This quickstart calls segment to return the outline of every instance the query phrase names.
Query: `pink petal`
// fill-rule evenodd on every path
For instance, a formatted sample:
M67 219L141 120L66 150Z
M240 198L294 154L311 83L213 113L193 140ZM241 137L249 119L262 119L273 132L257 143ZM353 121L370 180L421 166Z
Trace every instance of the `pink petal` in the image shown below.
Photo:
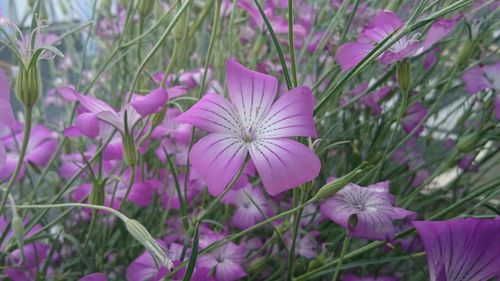
M40 167L42 167L46 165L51 158L57 147L58 142L55 140L49 140L33 149L27 154L26 159L29 163L33 163Z
M293 137L298 136L303 136L316 137L317 133L315 127L313 116L314 100L311 90L307 87L302 86L293 89L289 92L284 94L274 103L263 121L259 126L257 130L258 137L267 138Z
M221 96L216 94L206 94L205 96L187 111L174 119L175 122L186 123L190 124L209 132L214 132L227 133L239 135L240 134L241 122L233 106Z
M483 70L483 68L479 67L475 67L466 71L462 77L465 83L466 88L469 95L472 95L478 92L492 87L491 83L487 79Z
M84 135L91 138L96 138L99 134L100 130L99 125L99 121L97 118L98 113L80 113L76 118L75 123L75 127Z
M267 140L257 140L249 146L250 155L256 167L265 188L269 194L273 196L289 189L294 188L303 183L313 179L318 175L321 166L320 161L314 152L304 145L295 141L288 139L269 139Z
M1 68L0 70L0 128L4 126L13 129L15 125L15 121L11 106L10 99L10 93L9 82L5 73Z
M138 96L130 103L134 108L140 115L144 117L152 114L158 112L161 108L165 106L168 100L168 96L166 90L161 87L144 96Z
M266 115L274 100L278 89L278 82L275 77L263 74L246 68L238 63L234 59L229 59L226 65L226 71L229 96L244 126L247 130L254 129L262 118Z
M222 262L224 263L219 263L216 268L216 272L215 274L216 280L221 281L229 281L242 280L240 279L247 275L246 274L243 268L240 264L229 262Z
M3 143L0 142L0 171L2 170L6 161L6 151L4 146Z
M380 57L380 62L384 64L390 64L394 62L402 60L415 54L418 50L420 46L420 42L414 42L407 46L403 49L397 52L387 51Z
M210 194L216 196L220 194L235 175L244 163L247 153L247 149L244 142L240 139L231 135L219 133L213 133L203 138L194 145L189 156L193 167L201 176L207 184Z
M450 19L439 19L434 22L429 29L423 44L424 51L427 50L450 33L454 28L456 24L461 18L461 16L457 16Z
M399 17L398 15L390 11L383 11L378 13L375 17L371 19L369 25L363 29L363 35L368 38L378 43L382 42L383 40L395 30L401 27L404 23Z
M335 58L336 61L341 67L342 72L349 70L358 64L364 57L370 53L374 46L368 43L356 42L348 43L340 46L336 53Z

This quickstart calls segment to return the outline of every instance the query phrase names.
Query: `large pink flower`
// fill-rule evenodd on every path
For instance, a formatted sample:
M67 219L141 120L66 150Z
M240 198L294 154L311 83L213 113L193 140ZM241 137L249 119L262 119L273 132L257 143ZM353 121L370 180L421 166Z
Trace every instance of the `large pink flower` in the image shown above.
M233 60L227 62L227 72L228 90L231 102L216 94L207 94L191 108L175 120L193 125L212 133L195 143L189 156L193 167L207 183L209 191L214 196L220 194L235 175L249 153L268 194L275 195L313 179L318 175L320 168L319 158L306 146L288 138L298 136L317 136L312 115L314 100L310 89L306 87L298 87L284 94L274 103L278 87L277 78L247 69Z

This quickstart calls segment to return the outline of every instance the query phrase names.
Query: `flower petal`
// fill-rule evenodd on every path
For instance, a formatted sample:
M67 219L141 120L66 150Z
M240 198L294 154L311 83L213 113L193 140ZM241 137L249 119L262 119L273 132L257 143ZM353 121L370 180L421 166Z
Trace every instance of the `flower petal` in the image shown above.
M248 131L253 131L268 112L276 96L278 88L278 82L276 78L272 76L263 74L246 68L238 63L234 59L229 59L226 66L228 90L231 101L243 124L244 128Z
M363 30L363 35L368 38L378 43L382 42L382 41L394 31L402 26L404 23L398 15L390 11L382 11L372 18L367 26Z
M439 19L434 22L431 26L428 31L425 39L422 45L424 50L418 52L420 53L432 47L436 43L442 39L446 36L452 31L456 24L461 18L461 15L448 19Z
M358 64L364 57L370 53L374 46L368 43L358 42L353 42L351 43L347 43L339 47L336 53L335 58L336 61L341 67L342 72L349 70Z
M488 80L485 75L483 68L479 67L473 67L465 72L462 78L464 80L467 91L469 95L472 95L480 91L490 88L492 88L492 85Z
M84 135L91 138L95 138L99 135L100 129L99 125L99 121L97 118L98 113L80 113L76 118L75 123L75 127Z
M249 149L252 160L256 167L265 188L269 194L273 196L289 189L291 189L303 183L313 179L318 175L321 166L320 161L316 154L303 144L289 139L267 139L265 140L257 140L250 145Z
M10 101L10 95L9 82L5 73L1 68L0 71L0 128L4 126L13 129L15 125L15 121Z
M52 139L53 140L48 140L43 143L40 145L32 149L26 156L26 161L30 163L33 163L40 167L44 167L49 161L51 158L57 147L58 143L57 141Z
M210 194L216 196L220 194L242 166L245 160L247 153L247 149L245 144L241 139L229 134L213 133L203 138L194 145L189 156L194 169L198 172L207 184Z
M167 91L161 87L154 90L146 96L136 96L134 100L130 103L134 108L140 115L144 117L152 114L157 112L167 103L168 99Z
M257 130L257 134L258 138L273 138L288 137L303 136L316 137L317 133L315 127L313 116L314 100L311 90L307 87L302 87L295 88L287 93L283 94L272 106L264 120L259 126Z
M186 123L190 124L209 132L229 133L232 134L237 135L241 134L241 129L242 127L241 122L233 106L225 99L221 96L216 94L206 94L204 97L188 110L176 118L175 117L175 122Z
M2 170L4 165L6 161L6 151L4 146L3 143L0 142L0 171Z

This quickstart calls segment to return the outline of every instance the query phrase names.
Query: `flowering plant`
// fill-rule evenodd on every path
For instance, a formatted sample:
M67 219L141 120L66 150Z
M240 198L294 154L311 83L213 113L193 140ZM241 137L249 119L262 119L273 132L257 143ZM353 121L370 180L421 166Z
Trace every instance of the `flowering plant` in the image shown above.
M484 281L500 279L500 165L500 71L498 19L500 5L496 1L362 0L188 0L70 1L35 0L0 3L0 234L0 280L24 280L222 280L387 280ZM86 14L72 18L79 8Z

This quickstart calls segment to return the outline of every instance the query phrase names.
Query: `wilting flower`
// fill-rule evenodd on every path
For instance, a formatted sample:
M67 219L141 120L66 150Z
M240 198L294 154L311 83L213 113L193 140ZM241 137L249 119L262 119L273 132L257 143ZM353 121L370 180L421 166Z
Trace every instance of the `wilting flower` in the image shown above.
M342 71L347 71L357 64L374 49L375 45L381 42L392 33L400 28L404 25L404 21L396 14L390 11L382 11L372 18L367 26L365 26L360 37L357 42L347 43L339 47L336 54L336 61L341 67ZM460 17L455 17L451 19L439 19L432 24L422 44L418 41L419 34L405 35L392 45L379 57L382 64L390 64L408 57L419 55L432 47L437 42L451 32Z
M490 89L497 91L500 91L500 62L494 64L482 66L474 67L466 71L463 77L466 86L467 92L471 95L475 94L483 90ZM500 120L500 95L497 94L495 98L495 112L496 118Z
M352 183L347 185L340 191L331 198L322 204L320 208L322 214L333 221L348 229L351 236L376 240L389 240L394 238L396 230L393 224L393 220L415 217L413 212L400 208L394 206L394 198L389 192L389 182L385 181L374 184L367 187L362 187ZM357 223L353 226L350 225L349 220L354 214L357 218Z
M493 220L469 218L462 218L445 221L414 221L413 223L420 237L423 241L428 263L430 278L431 281L456 281L460 280L477 281L485 281L491 278L496 277L500 274L500 241L497 236L500 231L500 220Z
M348 275L343 275L341 279L343 281L398 281L399 279L395 277L389 276L370 276L360 277L356 275L352 274L346 274Z
M243 265L245 251L245 247L242 245L237 245L231 242L205 255L199 257L197 265L200 268L206 268L215 272L214 277L216 281L231 281L240 279L246 275Z
M108 280L105 274L103 273L98 272L96 273L89 274L79 279L78 281L106 281Z
M175 120L191 124L212 133L203 138L194 145L189 156L192 164L208 185L209 192L214 196L220 194L244 163L249 153L268 193L274 195L297 186L316 177L320 169L320 160L309 148L298 142L287 138L297 136L317 136L312 116L313 98L310 89L305 87L298 87L282 95L277 101L273 103L278 87L278 82L276 78L247 69L233 60L227 62L227 73L228 89L231 103L218 94L207 94L191 108Z

